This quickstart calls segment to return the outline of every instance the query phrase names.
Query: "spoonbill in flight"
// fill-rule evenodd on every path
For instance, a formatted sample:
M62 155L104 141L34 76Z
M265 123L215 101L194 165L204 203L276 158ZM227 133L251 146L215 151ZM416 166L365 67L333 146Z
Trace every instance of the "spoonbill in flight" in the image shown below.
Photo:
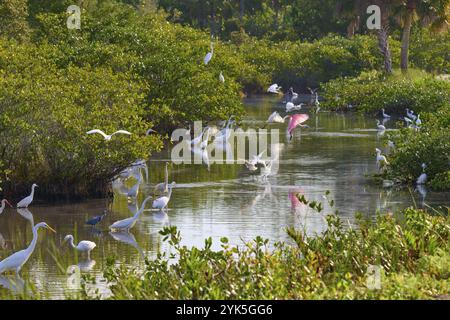
M291 141L293 137L293 133L294 129L298 126L306 128L310 128L308 127L310 126L301 124L309 119L309 115L307 114L295 114L290 116L289 117L289 123L287 129L287 133L289 136L289 141Z

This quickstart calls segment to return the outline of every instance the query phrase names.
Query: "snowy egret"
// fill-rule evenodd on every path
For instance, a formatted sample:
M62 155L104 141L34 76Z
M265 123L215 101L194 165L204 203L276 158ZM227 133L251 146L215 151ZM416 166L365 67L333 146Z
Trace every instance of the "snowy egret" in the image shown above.
M385 131L386 129L386 127L385 126L381 124L379 120L376 120L377 126L377 130L380 131Z
M167 193L168 191L168 167L169 163L167 161L165 164L165 178L163 183L160 183L155 186L155 191L157 191L161 193Z
M96 244L94 242L85 240L80 241L77 246L74 243L74 237L71 235L66 235L64 239L63 244L68 241L72 248L76 249L78 251L87 253L88 258L90 258L90 253L96 246Z
M306 125L303 125L301 124L309 119L309 115L307 114L295 114L290 116L289 117L289 122L287 130L287 134L289 135L289 140L292 140L293 135L292 134L292 133L297 126L304 127L308 128L310 126Z
M23 266L28 260L33 252L37 243L38 237L38 231L40 228L44 228L56 233L56 231L49 226L44 222L42 222L35 225L32 229L33 234L33 238L28 248L17 252L6 258L0 262L0 274L1 274L7 271L14 270L18 274Z
M5 208L5 205L8 204L11 208L13 207L8 200L5 199L1 200L0 213L1 214L2 214Z
M269 117L267 121L267 123L284 123L286 118L290 117L289 116L281 117L281 116L278 112L274 111Z
M225 79L222 72L220 72L219 77L220 82L224 83L225 81Z
M292 112L290 111L300 110L304 104L302 103L301 103L298 105L293 105L295 104L291 102L287 102L286 105L286 112Z
M124 230L128 230L130 229L136 224L137 220L144 210L146 203L153 197L149 196L143 202L140 209L133 215L135 216L126 219L120 220L112 224L109 228L113 231Z
M35 188L39 186L35 183L32 185L31 194L20 201L19 202L17 205L17 208L27 208L32 202L34 198L34 196Z
M211 51L207 53L205 57L204 58L204 64L207 65L211 60L213 56L214 52L214 45L212 41L210 44Z
M392 118L391 117L391 116L385 113L385 109L383 108L381 109L382 113L382 117L386 119Z
M93 226L97 225L99 223L103 220L107 213L107 212L108 211L104 210L102 215L96 216L91 219L90 218L87 222L86 220L86 224Z
M175 186L176 183L174 182L173 181L169 187L169 192L167 196L163 196L158 198L153 201L152 206L154 208L162 210L162 209L166 208L170 200L172 192L173 186Z
M131 135L131 133L127 131L123 130L119 130L110 135L108 135L102 131L98 129L94 129L89 131L85 134L97 134L95 133L102 135L106 141L110 141L114 135L119 134Z
M269 87L267 91L267 92L277 94L279 94L282 87L278 86L276 83L269 86Z
M426 183L427 179L427 174L425 172L426 167L427 167L425 163L422 163L421 168L422 166L422 172L420 176L418 177L416 182L418 185L422 185Z

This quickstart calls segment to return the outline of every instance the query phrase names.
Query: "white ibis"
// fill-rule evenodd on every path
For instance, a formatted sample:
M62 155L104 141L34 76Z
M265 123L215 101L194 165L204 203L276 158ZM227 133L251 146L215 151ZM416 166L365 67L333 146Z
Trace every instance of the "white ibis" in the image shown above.
M74 237L71 235L66 235L63 242L64 244L67 240L68 241L72 248L73 248L83 253L87 253L88 260L89 258L90 260L90 253L96 246L96 244L94 242L85 240L80 241L77 246L74 243Z

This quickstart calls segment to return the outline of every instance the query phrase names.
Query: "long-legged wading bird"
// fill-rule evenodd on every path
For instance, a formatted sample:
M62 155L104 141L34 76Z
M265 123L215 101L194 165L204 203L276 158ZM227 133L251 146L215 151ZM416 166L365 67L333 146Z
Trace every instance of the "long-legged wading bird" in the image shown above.
M173 187L177 183L173 182L169 185L169 192L167 196L163 196L158 198L153 201L152 206L154 208L162 210L162 209L166 208L170 200L172 192Z
M20 201L19 202L17 205L17 208L27 208L32 202L34 198L34 196L35 188L39 186L38 185L34 183L32 186L31 190L31 194Z
M381 169L382 165L388 165L389 163L384 155L381 154L381 150L377 148L376 149L376 161L378 172Z
M204 64L207 65L212 59L214 52L214 45L212 41L210 44L211 51L206 54L204 58Z
M63 244L68 240L71 247L83 253L87 253L88 260L89 258L90 260L90 253L96 246L96 244L94 242L85 240L79 242L78 245L75 245L74 242L74 237L71 235L66 235L64 239Z
M279 94L282 87L277 85L276 83L268 87L267 92L277 94Z
M0 274L1 274L7 271L14 270L18 274L23 266L28 260L33 252L37 243L38 237L38 231L40 228L44 228L56 233L56 231L54 230L44 222L36 224L32 229L33 233L33 238L30 244L27 249L22 250L15 253L0 262Z
M1 200L0 213L1 214L2 214L5 208L5 205L8 204L11 208L13 207L8 200L5 199Z
M289 117L289 123L287 128L287 132L289 137L289 140L292 140L293 136L293 134L292 133L297 126L308 128L310 127L307 125L305 125L301 124L309 119L309 115L307 114L295 114L290 116Z
M281 115L276 111L274 111L269 117L267 121L267 123L284 123L285 121L289 116L281 117Z
M223 83L225 82L225 79L223 75L222 70L219 75L219 81Z
M113 231L126 231L132 228L136 223L139 217L142 213L144 210L146 203L153 197L149 196L143 202L140 209L136 212L134 216L126 219L120 220L112 224L109 228Z
M155 191L162 193L167 193L168 191L168 168L169 162L166 162L165 165L165 178L163 183L160 183L155 186Z
M385 113L385 109L383 108L381 109L382 113L382 117L386 119L392 118L391 117L391 116Z
M385 126L381 124L379 120L376 120L377 126L377 130L380 131L385 131L386 129L386 127Z
M107 213L107 212L108 211L104 210L102 215L96 216L92 218L87 221L86 220L86 224L93 226L97 225L99 223L103 220Z
M102 135L106 141L110 141L114 135L119 134L131 135L131 133L125 130L119 130L110 135L109 135L98 129L94 129L89 131L85 134L97 134L95 133Z
M421 185L425 184L427 180L427 173L426 175L425 170L427 166L425 163L422 163L421 168L422 166L422 171L421 175L417 178L416 183L416 184Z
M292 112L290 111L300 110L304 104L302 103L301 103L298 105L294 105L294 103L292 102L287 102L285 108L286 106L286 112Z

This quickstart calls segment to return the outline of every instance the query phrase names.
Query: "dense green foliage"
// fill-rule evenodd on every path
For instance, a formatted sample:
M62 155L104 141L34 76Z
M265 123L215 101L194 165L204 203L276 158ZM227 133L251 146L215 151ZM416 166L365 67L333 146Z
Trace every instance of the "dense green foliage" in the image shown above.
M112 284L113 299L390 299L430 299L448 293L450 221L448 216L432 216L420 210L406 209L395 218L390 216L377 216L375 223L358 217L356 227L348 228L342 220L333 215L327 216L328 228L321 236L309 237L301 231L291 229L287 231L296 244L277 243L271 246L268 240L260 238L239 247L229 245L226 237L221 240L222 251L211 250L212 240L206 239L204 248L191 248L181 245L181 236L174 226L160 232L170 244L172 254L160 253L155 260L147 261L144 273L118 266L111 261L105 272L105 276ZM382 267L381 290L370 289L366 286L367 276L366 272L369 265L377 265ZM173 257L177 259L175 263L170 262Z
M350 105L363 112L377 113L383 108L389 113L393 113L404 116L405 108L413 109L417 113L428 111L435 111L442 107L450 105L450 82L437 79L432 75L429 75L422 72L411 73L405 76L401 74L387 75L380 72L372 71L368 72L364 72L356 78L341 78L334 80L322 85L323 95L326 100L324 106L331 109L345 109Z
M422 172L421 163L427 164L425 171L428 177L428 183L434 190L450 190L450 181L449 177L450 161L450 108L449 104L433 113L428 113L423 115L423 125L419 131L408 128L401 129L399 132L389 134L390 138L396 146L389 156L389 164L386 176L397 180L404 183L414 183Z

